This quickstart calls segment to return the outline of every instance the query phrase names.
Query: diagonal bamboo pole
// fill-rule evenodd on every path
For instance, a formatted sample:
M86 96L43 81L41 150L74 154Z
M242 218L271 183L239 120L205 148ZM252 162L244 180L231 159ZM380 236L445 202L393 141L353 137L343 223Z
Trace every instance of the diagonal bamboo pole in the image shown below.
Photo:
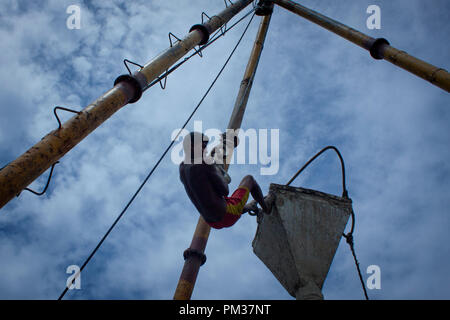
M210 232L210 227L200 216L190 247L185 252L185 262L174 296L174 300L186 300L190 299L192 294L200 266L205 262L206 258L204 253ZM244 75L229 123L227 128L235 130L240 128L255 75L268 29L271 16L270 14L262 18L254 45ZM228 160L225 164L225 169L228 170ZM227 156L231 157L231 153Z
M132 75L124 75L117 78L113 88L111 89L66 122L60 128L49 133L40 141L19 157L0 170L0 208L1 208L68 152L105 121L126 104L136 102L142 94L145 87L197 45L205 44L208 40L210 34L216 31L244 8L252 2L252 0L239 0L229 6L220 13L201 25L194 25L186 37L163 52Z
M341 23L292 1L288 0L274 0L275 3L284 8L344 38L369 51L372 57L376 59L384 59L424 79L450 93L450 75L446 70L427 63L389 45L389 42L384 38L375 39Z

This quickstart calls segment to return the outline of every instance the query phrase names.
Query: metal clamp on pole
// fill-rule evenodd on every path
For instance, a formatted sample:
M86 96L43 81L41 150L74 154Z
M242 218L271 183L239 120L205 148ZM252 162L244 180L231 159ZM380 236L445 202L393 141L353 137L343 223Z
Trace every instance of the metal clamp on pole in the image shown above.
M207 43L209 39L210 34L207 28L202 24L195 24L190 28L189 32L196 30L200 31L202 34L202 38L200 42L197 44L202 45L203 45Z
M378 39L374 39L374 40L370 45L369 51L371 56L375 59L380 60L384 59L384 49L385 47L390 45L390 44L386 39L382 38L376 38Z
M255 10L255 14L259 16L264 16L269 15L273 13L273 10L274 4L272 0L260 0L256 6Z
M189 248L185 250L183 254L184 260L186 260L192 256L199 258L199 259L201 262L200 266L201 266L205 263L207 259L206 255L202 252L201 251Z
M128 72L128 75L120 75L114 82L114 86L120 83L122 83L124 89L128 99L128 103L134 103L138 101L142 95L143 91L143 85L146 83L143 81L139 81L137 76L133 75L128 65L128 63L132 64L141 68L135 73L139 75L139 72L144 66L130 60L124 58L123 62Z
M123 84L125 89L126 94L128 98L128 103L134 103L138 101L141 97L143 92L141 85L139 81L135 75L125 74L124 75L120 75L114 82L114 86L118 85L119 84Z

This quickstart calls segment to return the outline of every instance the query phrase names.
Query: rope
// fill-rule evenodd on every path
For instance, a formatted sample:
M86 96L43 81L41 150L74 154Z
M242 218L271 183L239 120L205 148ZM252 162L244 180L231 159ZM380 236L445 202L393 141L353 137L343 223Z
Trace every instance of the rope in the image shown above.
M253 14L237 43L230 54L226 61L213 81L199 102L183 125L176 136L165 150L157 162L146 177L119 215L108 230L83 264L80 269L80 274L101 246L107 237L122 217L137 196L151 176L164 158L179 136L184 128L185 128L200 106L222 73L241 42L249 27L254 18L254 14ZM68 290L68 286L67 285L57 300L60 300L64 297ZM76 277L73 278L72 283L75 281Z
M354 247L353 235L354 227L355 216L352 208L351 214L352 220L352 224L351 231L347 234L343 234L344 238L346 238L346 242L348 243L353 256L354 260L357 270L362 287L366 300L370 300L369 299L365 285L361 273L358 260L357 259Z
M286 185L289 186L309 165L311 163L318 157L327 150L331 149L335 151L339 158L341 163L342 179L343 193L342 197L348 200L348 192L346 188L345 167L344 161L342 155L336 147L332 146L327 146L320 151L300 168L294 176L290 179ZM352 207L351 213L352 223L350 232L346 234L343 233L342 235L346 240L349 245L357 270L358 274L361 284L366 300L370 300L369 299L367 292L364 281L362 277L361 272L354 247L354 241L353 234L355 226L355 215Z

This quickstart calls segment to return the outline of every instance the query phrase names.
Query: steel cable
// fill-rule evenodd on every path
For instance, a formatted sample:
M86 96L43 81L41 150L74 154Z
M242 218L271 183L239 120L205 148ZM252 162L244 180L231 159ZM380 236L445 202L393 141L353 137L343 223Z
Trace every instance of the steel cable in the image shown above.
M321 150L314 156L303 165L292 178L288 181L286 185L289 186L314 160L327 150L334 150L337 154L339 158L341 164L342 178L342 186L343 190L342 197L348 199L348 192L346 188L345 163L341 154L337 148L333 146L327 146ZM351 216L352 220L351 229L349 233L345 234L343 232L342 236L346 239L346 241L349 245L357 270L358 274L361 284L366 300L370 300L369 299L366 288L364 283L354 247L353 234L355 226L355 215L353 209L351 209Z

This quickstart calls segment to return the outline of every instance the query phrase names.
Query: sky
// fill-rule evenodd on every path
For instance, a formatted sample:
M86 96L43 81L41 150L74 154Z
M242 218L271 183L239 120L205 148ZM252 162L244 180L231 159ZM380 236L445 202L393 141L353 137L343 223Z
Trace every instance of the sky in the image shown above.
M364 280L368 279L367 267L375 265L381 269L381 288L368 290L370 299L450 299L450 238L448 234L450 207L450 99L448 93L386 61L372 59L367 51L279 7L275 7L242 128L279 130L279 149L268 147L280 167L275 175L261 175L262 163L235 164L230 167L231 190L235 189L243 175L252 174L267 194L270 183L284 184L314 154L327 145L336 145L345 159L348 190L356 216L355 247ZM60 160L46 194L40 197L24 191L0 210L0 299L57 299L65 287L70 265L81 265L123 208L171 140L171 133L182 125L222 66L244 29L248 18L204 51L203 58L194 57L169 76L165 91L157 85L145 92L141 100L120 110ZM116 77L127 72L122 62L126 58L143 65L169 46L168 32L183 37L192 25L200 22L202 11L211 16L224 9L224 2L219 0L165 1L89 1L55 0L41 1L1 0L0 5L0 45L3 59L0 65L0 168L15 159L58 125L51 111L56 105L81 110L111 88ZM199 215L188 198L178 177L178 165L167 156L81 275L81 289L68 291L65 299L172 299L183 265L183 251L189 246ZM303 0L302 4L373 37L384 37L394 46L441 68L449 69L450 2L443 0L369 0L322 1ZM206 250L207 262L200 269L192 299L293 299L252 251L252 242L257 226L256 218L245 215L230 229L212 230ZM191 131L195 121L202 121L203 128L226 129L260 19L256 16L243 41L215 86L187 127ZM340 243L322 291L325 299L365 299L350 250L343 239ZM292 184L336 195L341 195L340 166L337 157L330 151L317 160ZM366 8L377 4L381 10L381 29L368 29ZM80 29L67 29L67 7L77 5L81 10ZM48 171L29 186L41 191L47 180ZM74 115L61 112L60 117L64 122ZM233 21L249 11L250 7L239 14Z

